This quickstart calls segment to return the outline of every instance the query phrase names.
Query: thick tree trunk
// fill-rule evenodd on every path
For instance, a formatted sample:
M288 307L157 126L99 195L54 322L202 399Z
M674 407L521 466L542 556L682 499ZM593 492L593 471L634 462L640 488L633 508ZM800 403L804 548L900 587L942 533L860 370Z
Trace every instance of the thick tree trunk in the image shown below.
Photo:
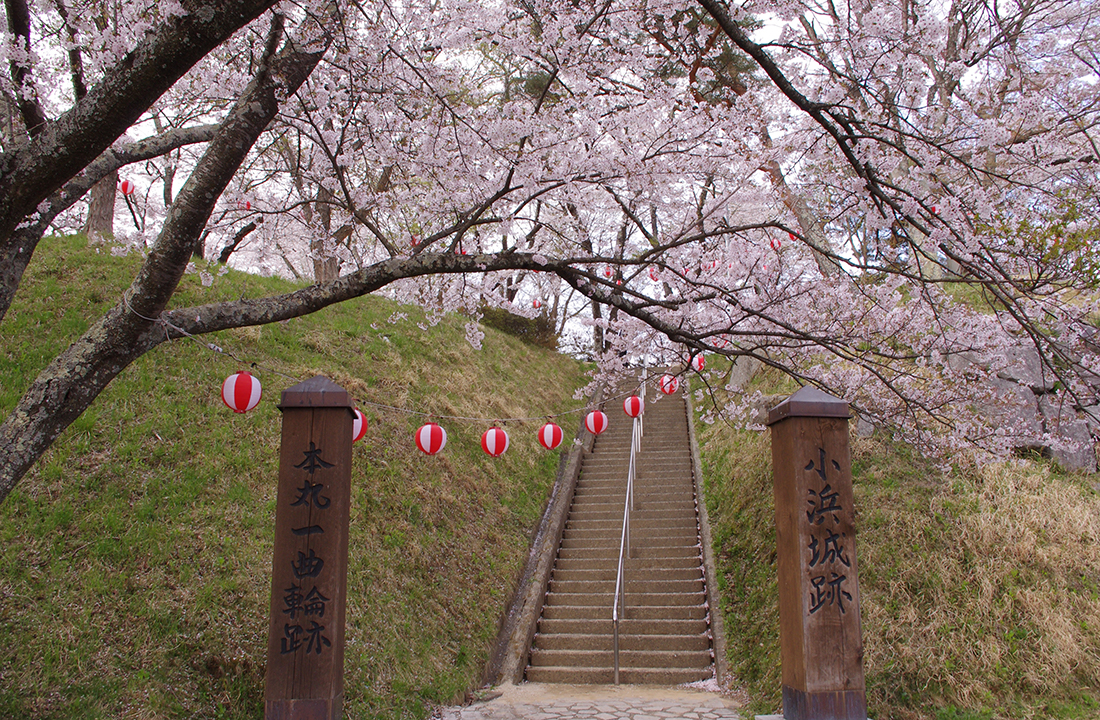
M124 292L121 301L41 373L0 428L0 492L0 502L67 426L80 415L123 368L167 338L166 328L158 320L175 290L190 260L196 237L201 233L217 201L264 128L272 121L279 107L276 97L292 95L317 65L328 44L307 53L289 43L279 55L266 63L235 104L177 197L162 230L132 285ZM273 24L269 50L282 32L281 20Z
M113 237L113 222L115 209L116 191L118 180L118 170L110 173L91 188L88 214L82 230L90 240L97 237L105 239Z

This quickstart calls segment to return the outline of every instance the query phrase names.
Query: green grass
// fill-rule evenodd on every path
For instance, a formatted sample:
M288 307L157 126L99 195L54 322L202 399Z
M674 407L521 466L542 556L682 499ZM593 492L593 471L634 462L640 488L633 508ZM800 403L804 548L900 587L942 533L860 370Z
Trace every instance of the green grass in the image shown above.
M876 437L853 440L852 455L866 681L870 716L877 719L980 720L1095 717L1100 711L1100 499L1091 477L1062 473L1047 463L1022 461L942 473L910 448ZM752 711L769 714L780 709L780 663L770 442L768 432L737 431L717 424L699 426L707 497L732 672L750 696ZM755 383L767 389L767 374Z
M571 393L586 380L581 365L488 329L480 352L465 343L464 317L451 317L423 331L421 312L378 298L366 298L286 323L232 331L203 339L233 352L244 364L187 340L160 346L125 370L51 448L0 508L0 717L53 718L167 717L248 718L261 717L280 417L276 406L281 389L321 373L348 389L369 419L368 435L354 447L345 692L347 715L356 718L424 718L436 704L454 701L476 685L557 467L558 453L547 453L535 441L536 422L507 425L512 441L508 454L493 460L479 450L480 435L489 423L445 421L449 446L437 457L422 456L412 444L412 433L424 418L373 408L367 402L467 417L538 417L576 407ZM9 411L36 373L112 303L134 272L138 257L117 258L71 237L42 243L0 333L0 414ZM287 291L291 283L231 272L204 289L195 275L186 277L176 306ZM236 416L219 400L220 381L238 369L249 369L263 381L264 399L253 412ZM409 313L407 319L388 322L395 312Z

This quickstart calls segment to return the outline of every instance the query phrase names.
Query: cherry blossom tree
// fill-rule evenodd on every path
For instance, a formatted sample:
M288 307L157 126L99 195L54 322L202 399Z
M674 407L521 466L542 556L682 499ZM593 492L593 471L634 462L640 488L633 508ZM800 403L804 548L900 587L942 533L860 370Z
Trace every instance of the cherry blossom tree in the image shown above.
M1047 392L1068 407L1087 409L1098 403L1095 124L1097 116L1096 12L1085 2L958 3L949 7L896 4L787 3L519 2L298 3L188 0L121 5L127 20L100 28L78 6L8 1L10 77L2 87L10 120L0 165L0 321L47 226L76 211L94 183L132 162L149 163L164 190L163 208L145 219L155 234L143 267L115 306L44 370L0 425L0 499L124 367L160 343L298 316L377 291L440 312L489 306L534 316L534 298L570 297L590 303L598 358L608 374L639 360L679 363L699 352L754 359L848 399L859 412L944 456L963 449L999 454L1026 442L1059 442L1056 431L1037 438L983 410L1007 401L993 383L1024 347L1036 353ZM284 295L170 310L169 302L193 255L216 250L254 266L283 263L316 282ZM78 53L86 90L43 93L77 65L70 51ZM738 418L743 400L727 405L719 386L712 415Z

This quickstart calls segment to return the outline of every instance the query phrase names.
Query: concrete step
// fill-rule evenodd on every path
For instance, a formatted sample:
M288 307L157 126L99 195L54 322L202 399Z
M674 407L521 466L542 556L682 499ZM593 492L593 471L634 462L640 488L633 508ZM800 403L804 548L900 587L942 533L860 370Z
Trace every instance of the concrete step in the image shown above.
M666 607L699 605L705 602L705 593L700 590L693 592L678 592L630 593L626 596L625 602L632 608L667 606ZM614 601L613 591L597 594L585 592L576 593L550 591L546 597L546 605L584 606L593 605L609 608L613 607Z
M648 459L638 456L635 461L636 478L648 478L660 476L673 476L680 475L691 478L691 467L689 459L670 463ZM627 459L622 460L587 464L583 465L580 477L582 481L594 478L601 479L621 478L624 482L629 465Z
M690 495L682 494L678 496L662 495L649 497L635 494L634 499L634 508L631 513L646 510L654 511L663 510L688 510L695 513L695 499ZM625 508L626 495L621 495L617 497L608 495L588 497L581 501L574 502L570 514L578 512L588 512L596 510L607 510L617 508L621 511Z
M674 457L664 456L651 453L638 453L635 457L636 469L655 467L669 471L682 471L691 467L691 457L687 455ZM582 475L585 470L590 470L604 466L615 466L627 468L629 464L629 452L624 454L598 458L593 457L582 464Z
M663 537L674 537L681 541L686 538L698 538L699 531L697 526L683 524L672 526L666 526L660 523L643 525L637 517L632 517L630 525L631 539ZM563 538L589 538L593 539L608 538L618 540L622 530L622 518L617 518L611 527L580 528L568 526L563 530ZM685 521L690 518L680 518Z
M694 486L691 474L687 469L680 472L656 472L651 469L642 471L639 467L635 477L634 492L665 492L674 491L694 494ZM583 495L594 492L625 492L627 484L627 473L625 468L618 468L611 472L601 475L586 475L581 477L576 488L577 494Z
M696 517L691 509L685 507L678 509L649 510L645 511L636 508L630 515L630 525L632 532L637 531L645 535L668 528L674 527L665 523L681 523L673 532L677 534L688 528L683 527L683 523L693 521ZM597 521L603 524L606 531L613 534L621 533L623 522L623 507L617 513L606 510L581 508L570 516L570 520L583 521Z
M628 602L624 610L624 617L633 620L704 620L708 611L705 605L651 606L633 606ZM611 614L611 606L582 605L578 606L548 604L543 607L543 617L549 619L594 620L602 620L610 622Z
M687 425L684 423L683 432L679 442L664 442L659 439L659 434L650 433L641 437L641 443L637 452L649 455L667 455L671 457L681 457L690 456L691 448L683 443L683 435L687 435ZM630 453L630 435L621 435L607 442L602 439L597 443L592 452L585 455L585 459L592 457L600 457L609 454ZM661 432L676 432L673 430L661 430Z
M632 528L628 542L629 557L638 556L633 551L637 548L668 547L690 547L698 545L699 537L697 533L684 532L676 535L653 532L645 532ZM617 532L615 535L600 537L563 537L560 549L609 548L617 555L622 540Z
M665 477L648 480L636 479L634 487L636 493L674 490L694 495L694 486L690 478L678 479ZM626 480L625 476L607 479L583 480L578 483L577 490L583 489L587 492L596 491L611 492L616 491L621 495L625 494L626 488Z
M694 496L686 493L675 495L666 495L649 496L635 493L633 512L643 508L654 511L663 510L687 509L694 512L696 507ZM625 501L625 495L609 496L591 496L575 502L571 509L571 515L579 511L605 510L616 507L623 509Z
M634 497L636 505L639 501L661 502L674 502L686 499L694 500L694 494L688 487L680 488L666 486L656 487L634 487ZM621 503L626 498L626 487L578 487L575 492L574 499L574 507L581 503L617 501Z
M659 524L665 521L691 521L696 519L694 505L685 505L678 507L640 507L636 506L630 517L632 527L644 527L641 521L655 521ZM576 508L570 515L569 520L598 520L621 530L623 520L624 508L620 506L616 511L612 506L600 507Z
M626 651L707 652L711 647L711 639L703 633L693 635L685 634L664 635L660 634L625 634L620 623L619 647L621 652ZM584 650L613 651L614 643L613 633L598 634L540 633L534 637L534 647L543 650Z
M676 448L670 447L656 447L651 444L643 444L642 448L635 454L637 459L643 459L649 462L676 464L691 463L691 458L690 450L685 447ZM621 447L607 448L600 448L599 452L588 455L584 459L582 467L605 462L621 462L629 459L630 450L629 443Z
M626 571L628 582L662 581L677 582L682 581L703 582L703 575L701 566L676 569L664 568L632 567L627 563ZM605 569L570 569L557 566L553 569L551 581L566 582L570 581L593 582L608 582L613 584L617 576L617 567L612 567Z
M640 569L656 569L665 570L688 569L697 569L701 567L701 555L690 557L673 557L665 558L658 562L651 558L627 558L625 564L629 570ZM618 562L618 553L602 557L580 557L564 558L559 556L554 569L585 570L616 570Z
M698 544L698 534L690 530L685 530L681 532L671 532L656 528L645 529L637 528L632 525L629 537L629 542L631 547L694 545ZM560 548L582 548L611 547L617 549L621 542L621 532L609 531L601 535L585 534L577 536L567 531L563 536Z
M681 558L701 558L701 548L694 546L644 547L631 547L630 558L651 560ZM618 546L611 548L562 548L559 552L559 558L564 560L581 559L591 560L603 558L618 561Z
M697 593L704 591L703 578L681 580L665 579L635 579L626 573L625 590L628 595L634 595L640 593ZM614 592L615 578L598 580L582 579L562 579L552 578L548 588L551 593L585 593L599 595L610 595Z
M648 537L666 536L680 538L690 536L694 537L698 535L698 527L690 522L680 522L674 525L669 523L659 522L641 523L637 512L631 513L630 524L631 537ZM618 538L623 530L623 519L621 515L613 520L601 523L594 523L586 527L578 527L567 524L563 531L563 537L568 538L598 540L602 538ZM692 517L686 516L678 520L690 521ZM645 518L650 521L654 518Z
M640 532L647 535L662 532L673 534L696 531L698 526L694 515L688 514L678 518L643 517L636 507L630 514L630 526L633 532ZM587 516L588 512L581 508L578 516L568 518L563 532L571 532L574 537L597 537L621 533L623 524L623 507L615 518L607 519Z
M696 503L690 499L672 502L662 501L655 501L636 497L632 512L632 516L650 517L677 516L685 512L690 516L697 516Z
M635 510L640 504L653 505L664 503L673 504L686 504L694 508L694 493L684 490L641 490L635 489L634 498L634 504ZM576 493L572 510L604 505L622 505L626 498L625 488L617 491L596 489Z
M636 513L631 513L630 526L633 533L645 535L664 534L674 535L697 534L698 526L691 518L683 518L682 521L668 522L655 521L651 518L639 518ZM590 522L582 525L579 521L568 521L563 531L568 537L591 537L595 538L618 535L622 529L622 518L609 522Z
M660 524L667 522L694 522L697 516L692 509L683 508L678 510L658 510L652 509L645 511L637 510L631 514L631 521L632 527L642 527L645 522ZM619 510L594 508L588 509L582 508L574 510L569 517L569 521L593 521L605 523L613 523L621 527L623 516L623 507L617 509Z
M526 679L530 682L581 684L609 684L614 682L614 670L609 668L528 666ZM620 668L620 683L625 684L676 685L710 679L713 675L713 668L696 669Z
M652 634L657 635L679 635L692 636L705 634L709 630L706 619L641 619L627 618L620 620L620 633L632 635ZM538 632L548 635L556 633L574 634L605 635L610 636L613 631L613 623L609 613L604 617L596 619L562 619L540 618Z
M671 668L682 669L691 668L698 669L709 668L712 660L709 649L704 651L623 650L619 650L620 668ZM531 667L556 666L613 667L614 658L611 650L546 650L535 648L531 654Z
M685 532L696 534L698 530L698 526L696 518L688 516L677 518L665 518L641 517L636 512L631 514L630 525L633 532L650 533L660 531L676 534L681 534ZM596 537L609 533L614 534L622 531L622 519L621 515L613 520L572 518L567 521L563 532L568 532L577 537L588 535Z
M656 527L673 529L686 528L698 528L697 518L673 519L665 520L632 516L631 522L633 528L643 528ZM568 519L565 528L580 531L599 530L609 526L607 522L597 519L586 520L582 519ZM619 522L612 525L621 528L621 517Z

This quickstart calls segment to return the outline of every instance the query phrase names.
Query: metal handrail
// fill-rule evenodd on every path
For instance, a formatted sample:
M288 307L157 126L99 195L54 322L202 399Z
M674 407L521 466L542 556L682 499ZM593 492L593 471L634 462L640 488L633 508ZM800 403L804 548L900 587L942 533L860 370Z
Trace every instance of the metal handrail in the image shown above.
M628 468L626 498L624 504L623 522L612 616L613 624L614 684L619 685L619 635L620 605L625 612L625 581L624 572L625 558L630 556L630 514L633 509L633 490L636 468L636 454L640 448L641 434L641 426L640 417L633 420L630 456Z

